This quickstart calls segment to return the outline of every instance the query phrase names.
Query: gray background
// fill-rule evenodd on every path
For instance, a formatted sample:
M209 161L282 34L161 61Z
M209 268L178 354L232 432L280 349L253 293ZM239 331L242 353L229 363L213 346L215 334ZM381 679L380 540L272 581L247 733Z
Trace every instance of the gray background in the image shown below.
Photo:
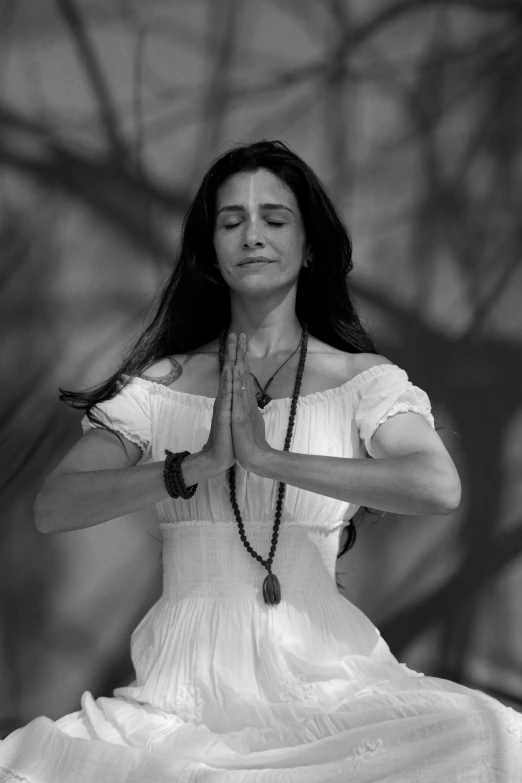
M84 388L101 380L117 366L120 353L139 332L152 295L173 265L181 219L206 166L232 143L268 138L284 140L314 168L327 185L354 235L355 271L351 280L364 320L375 336L380 352L407 370L411 380L430 394L440 434L460 469L463 486L462 506L448 517L386 517L376 525L365 521L355 548L338 563L344 591L378 626L396 655L414 669L487 690L513 706L522 706L522 630L520 596L522 588L522 424L521 385L522 18L520 2L371 0L218 0L48 2L0 1L0 428L0 724L4 733L41 714L54 718L77 709L83 689L102 696L131 678L128 637L159 593L161 572L159 531L152 515L135 515L80 532L44 537L34 530L31 508L38 485L80 434L79 415L57 401L57 387Z

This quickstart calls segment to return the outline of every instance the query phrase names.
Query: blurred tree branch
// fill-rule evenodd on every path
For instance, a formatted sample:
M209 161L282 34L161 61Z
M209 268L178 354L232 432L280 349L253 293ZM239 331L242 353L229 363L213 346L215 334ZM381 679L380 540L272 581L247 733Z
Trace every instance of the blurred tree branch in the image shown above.
M224 125L232 108L230 88L231 73L236 53L237 35L240 19L241 0L223 0L220 4L211 3L207 4L208 21L207 26L209 45L209 76L203 97L204 110L200 142L196 147L195 159L193 168L195 172L200 170L200 149L217 149L220 143Z
M404 112L400 129L388 128L382 146L374 146L362 197L380 187L388 188L390 172L414 197L403 211L401 229L410 245L397 251L397 273L388 285L379 279L387 264L377 259L370 282L355 279L352 286L361 300L391 327L397 341L383 342L398 363L414 364L420 382L437 404L442 402L460 436L465 465L471 478L469 507L459 525L460 567L445 586L440 585L384 622L381 629L397 652L432 625L444 624L446 637L463 659L466 649L452 637L463 602L472 618L471 598L522 552L521 526L499 533L502 439L521 406L522 388L513 369L520 366L519 342L487 331L487 321L520 268L522 233L519 229L521 120L520 95L522 3L499 0L398 0L383 3L361 18L361 4L331 0L325 4L284 4L283 12L301 24L321 53L295 65L286 50L268 59L252 36L252 45L244 45L240 0L207 3L206 24L197 29L183 19L168 19L173 4L140 6L140 14L127 16L134 43L131 100L118 100L87 24L92 10L73 0L56 0L55 6L93 96L91 110L63 122L63 108L31 113L5 99L0 105L0 166L50 193L66 194L143 252L174 261L174 242L165 227L173 216L179 219L189 205L192 185L167 184L164 170L154 168L143 147L191 127L201 104L203 121L193 144L198 170L202 153L209 160L224 139L236 105L243 109L266 103L272 112L269 125L285 132L319 114L325 146L313 148L331 164L333 189L342 197L361 184L355 166L358 151L353 95L359 100L363 88L377 89ZM1 495L4 510L40 481L52 460L75 439L70 417L58 412L48 385L59 355L32 356L24 381L4 395L0 415L7 466ZM448 324L430 309L430 296L442 265L442 256L465 291L466 325ZM34 242L39 241L17 220L0 227L4 255L0 284L3 297ZM203 59L207 81L183 83L183 74L160 75L149 36L175 54L181 47ZM395 63L382 39L387 33L400 39L400 23L416 17L431 28L437 10L434 33L421 54L399 51ZM488 18L468 38L451 36L450 13L467 11L473 20ZM397 600L408 598L422 562L414 563L396 592ZM124 14L100 3L92 13L115 24ZM451 135L451 123L465 104L468 119L459 127L467 143ZM385 219L371 211L369 236L383 229ZM412 308L402 302L404 281L414 281ZM392 189L387 221L398 228ZM386 167L392 154L398 154L405 171ZM476 172L485 169L483 195L477 195ZM81 145L72 133L79 125L88 130ZM40 307L29 291L27 309ZM22 348L31 345L33 331L26 332ZM254 118L249 132L267 127ZM12 525L3 524L4 542L12 533ZM13 3L0 8L14 13ZM408 265L402 275L403 254Z
M89 37L86 25L80 12L74 0L56 0L56 6L70 32L71 38L76 47L78 55L84 67L84 72L90 83L98 106L101 123L104 128L110 151L114 159L123 165L128 161L129 155L128 146L120 127L120 123L114 100L111 95L108 81L102 69L99 56L95 52L94 46Z
M162 258L172 257L174 250L167 239L161 235L159 224L151 224L143 219L149 205L166 214L170 213L179 214L184 212L190 200L189 192L175 187L168 188L143 173L137 176L135 170L119 163L115 164L112 157L84 153L60 138L51 127L0 104L0 165L28 176L40 185L65 193L91 209L101 219L116 228L132 242L138 242L143 248L156 254Z
M510 530L497 533L488 538L487 556L477 558L475 549L468 553L460 564L457 572L443 584L390 617L386 618L380 627L382 633L397 655L426 628L427 620L431 626L448 621L449 607L455 608L469 607L469 600L477 598L477 591L483 589L507 567L522 555L522 519L516 525L512 525ZM412 587L411 581L409 587L410 591Z

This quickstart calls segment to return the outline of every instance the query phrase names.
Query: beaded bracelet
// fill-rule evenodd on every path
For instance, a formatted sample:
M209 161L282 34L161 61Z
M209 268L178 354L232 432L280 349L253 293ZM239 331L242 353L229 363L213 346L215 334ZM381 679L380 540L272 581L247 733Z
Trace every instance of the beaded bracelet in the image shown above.
M198 484L195 484L190 487L186 487L181 470L181 462L191 452L187 451L175 453L167 449L165 451L166 456L163 475L165 486L169 495L174 498L180 497L186 499L190 498L195 494Z

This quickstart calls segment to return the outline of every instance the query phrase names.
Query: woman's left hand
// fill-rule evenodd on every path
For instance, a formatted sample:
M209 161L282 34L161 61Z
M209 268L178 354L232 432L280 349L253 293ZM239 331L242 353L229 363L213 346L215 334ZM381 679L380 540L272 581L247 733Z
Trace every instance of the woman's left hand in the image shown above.
M264 420L257 403L255 385L249 369L247 350L247 340L245 335L241 335L238 342L236 360L233 372L232 410L232 435L234 451L237 461L244 470L253 470L260 457L264 457L272 449L266 441ZM241 390L242 385L247 390Z

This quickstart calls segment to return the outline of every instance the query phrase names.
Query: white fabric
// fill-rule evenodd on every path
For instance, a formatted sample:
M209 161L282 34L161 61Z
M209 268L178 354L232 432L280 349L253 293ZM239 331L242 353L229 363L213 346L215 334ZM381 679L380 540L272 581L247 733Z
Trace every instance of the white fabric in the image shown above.
M94 408L92 412L103 424L119 433L136 445L140 446L145 458L150 456L150 451L152 432L151 427L152 423L151 396L145 382L139 382L135 381L126 386L113 398ZM82 420L82 428L85 433L96 426L85 416Z
M378 368L391 367L391 370L382 370L372 375L372 379L367 385L357 407L355 418L360 436L369 455L375 457L371 444L372 437L379 425L383 423L388 418L400 412L415 412L421 414L434 428L434 421L428 396L424 391L410 383L405 371L393 365L379 365Z
M0 746L0 782L46 783L303 783L437 782L512 783L522 780L522 716L479 691L418 673L398 662L370 619L336 591L335 568L341 530L357 509L355 505L288 486L273 570L281 581L282 601L278 606L265 606L260 590L266 571L248 554L238 535L225 474L200 484L192 499L167 500L157 505L163 536L164 591L158 602L149 610L132 635L131 648L137 679L110 697L95 699L86 691L79 711L54 722L41 716L9 736ZM396 365L376 365L338 388L300 397L291 451L359 459L371 454L371 438L380 422L407 409L421 414L433 425L428 397ZM176 391L136 378L115 399L101 406L115 429L142 445L145 459L162 460L164 449L198 451L207 440L214 400ZM237 495L249 542L265 557L269 549L278 484L237 468ZM269 445L282 450L291 400L273 400L263 411Z

